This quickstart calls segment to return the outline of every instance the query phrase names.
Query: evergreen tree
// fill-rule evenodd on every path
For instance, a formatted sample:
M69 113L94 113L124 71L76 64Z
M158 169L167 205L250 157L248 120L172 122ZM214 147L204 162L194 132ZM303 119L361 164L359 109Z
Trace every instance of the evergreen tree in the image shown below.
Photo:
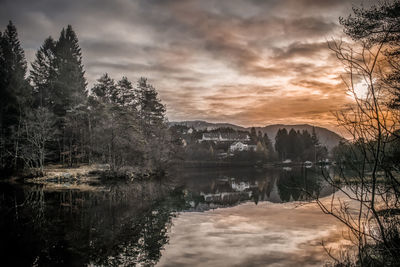
M144 154L148 152L144 146L146 143L142 134L139 130L137 110L135 108L135 104L130 105L134 99L134 95L128 98L128 93L134 91L128 79L125 77L116 84L108 74L103 74L91 90L93 95L89 96L90 112L90 123L91 143L93 143L93 157L109 164L112 170L117 170L121 167L127 165L133 166L143 163Z
M313 139L307 130L303 130L302 134L301 134L302 136L303 148L307 148L313 146L314 142Z
M139 102L139 110L141 130L147 144L147 150L145 154L147 158L148 167L157 171L163 171L171 156L172 150L172 137L167 128L165 113L166 109L159 98L156 89L151 85L147 83L147 79L143 78L139 78L137 85L137 89Z
M286 129L279 129L276 136L275 148L279 155L281 159L289 158L293 160L299 160L303 161L308 160L315 160L315 158L322 158L326 157L327 153L326 147L320 145L318 138L315 132L315 128L313 128L313 132L312 136L304 129L302 133L293 129L292 128L288 134Z
M285 158L287 155L287 146L288 134L286 128L282 128L284 129L279 129L275 138L275 149L278 153L281 160L285 159Z
M299 142L300 144L297 133L293 128L289 131L287 142L286 144L287 148L287 151L289 158L293 159L297 159L299 155Z
M98 159L100 158L103 163L111 163L106 160L105 155L110 154L109 147L108 145L110 140L113 140L112 133L113 135L113 123L115 122L110 116L110 111L112 108L112 102L110 97L113 92L115 92L115 81L105 72L98 80L91 90L92 94L89 97L88 103L90 108L89 113L90 152L94 157ZM111 159L109 155L107 159Z
M54 69L55 69L54 79L49 82L49 91L52 112L56 115L57 119L56 126L59 134L57 139L59 148L60 158L64 155L69 155L69 164L72 164L72 154L77 155L81 155L83 150L82 144L83 140L79 139L83 136L82 130L86 128L82 118L82 112L85 108L87 99L86 84L82 62L82 58L77 36L69 24L66 29L63 27L59 38L55 45Z
M158 97L158 94L154 87L148 83L146 78L139 78L137 86L139 96L140 104L140 115L142 120L143 120L147 127L157 126L163 125L165 120L165 112L166 110L164 105L163 105Z
M1 167L3 168L12 166L16 169L19 156L21 132L22 121L31 100L31 90L29 84L25 78L27 67L24 52L18 38L17 30L11 21L10 21L0 39L0 48L1 54L0 59L1 63L0 70L1 77L0 78L0 114L1 136ZM11 160L10 155L13 155Z
M5 97L6 81L6 72L7 74L6 67L6 62L4 52L4 47L3 49L4 43L3 34L0 30L0 84L1 102L3 105L3 97Z
M56 44L55 49L55 59L56 75L54 83L52 87L53 92L51 94L53 98L53 110L55 114L61 118L66 115L67 110L84 102L87 96L86 87L86 80L84 77L84 72L82 62L81 48L79 47L77 35L69 24L66 29L62 29L59 39Z
M54 81L56 73L55 62L55 51L56 43L52 37L48 37L38 51L37 51L35 60L32 64L32 69L30 72L30 79L32 82L34 88L35 106L45 107L50 108L52 107L53 99L56 98L50 94L53 93L52 88L54 85Z
M136 90L133 87L131 82L124 76L117 84L117 90L118 94L117 99L118 97L118 103L123 106L129 107L133 110L137 110L139 102L138 102Z
M117 171L120 167L140 165L145 171L162 171L173 153L173 138L167 128L164 105L160 101L156 89L143 78L139 79L136 89L125 76L117 83L105 73L92 88L92 94L87 97L81 51L78 44L77 36L70 25L61 31L59 39L55 41L49 36L37 52L30 73L31 88L25 77L27 67L23 51L19 42L15 26L10 22L4 33L0 32L0 87L1 99L0 116L1 130L0 149L1 168L15 166L20 162L31 168L39 168L42 172L47 160L57 161L57 158L50 155L59 155L59 162L71 164L86 162L101 162L110 164L111 170Z
M98 100L99 101L103 103L116 103L118 98L117 87L116 87L114 79L113 79L106 73L105 72L97 81L97 82L92 89L92 93L94 93L94 95Z
M28 84L25 78L27 67L24 52L19 42L16 28L11 21L10 21L1 39L1 59L2 63L1 68L1 85L2 83L1 92L1 121L2 129L6 129L10 126L17 124L23 108L29 101L30 92Z

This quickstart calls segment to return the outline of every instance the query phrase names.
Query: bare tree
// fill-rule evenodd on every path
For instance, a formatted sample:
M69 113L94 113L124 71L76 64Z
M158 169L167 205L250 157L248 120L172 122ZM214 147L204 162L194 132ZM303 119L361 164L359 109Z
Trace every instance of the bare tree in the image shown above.
M345 129L352 138L347 143L343 143L336 151L338 160L338 173L334 176L322 171L330 185L337 189L337 193L333 194L329 204L317 198L317 203L325 213L333 215L348 227L351 239L358 248L357 259L353 264L364 266L377 264L377 266L391 266L400 261L399 215L400 179L398 169L387 161L395 136L399 127L398 110L390 108L387 84L383 78L388 65L382 51L387 41L383 38L373 46L363 42L349 44L342 41L333 41L328 45L343 65L345 71L342 77L348 93L354 101L344 109L335 113L339 126Z
M54 126L55 118L53 114L43 107L39 107L39 108L28 115L23 124L24 128L24 132L27 144L21 154L21 157L25 163L27 165L31 168L38 168L43 175L43 170L47 154L47 146L48 142L54 138L55 134Z

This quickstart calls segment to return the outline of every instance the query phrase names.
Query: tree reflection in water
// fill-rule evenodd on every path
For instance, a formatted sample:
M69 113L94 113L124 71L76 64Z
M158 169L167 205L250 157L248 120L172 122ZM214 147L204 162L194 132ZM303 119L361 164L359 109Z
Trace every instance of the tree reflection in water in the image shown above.
M283 202L294 201L302 201L315 199L320 193L322 184L325 181L314 171L306 168L302 168L296 172L291 171L287 171L283 172L280 178L277 182L277 186L279 193L280 198Z
M3 254L2 266L72 266L103 265L107 266L146 265L153 265L159 261L163 247L168 241L168 230L171 226L171 220L177 211L201 211L220 207L233 206L246 201L263 201L282 202L306 199L305 191L316 193L320 191L322 178L310 170L301 170L284 171L275 169L266 171L246 170L221 170L210 172L185 170L181 176L183 186L173 190L168 186L156 182L143 182L135 184L120 184L107 186L105 190L92 190L88 191L68 190L49 191L44 185L24 185L0 184L0 229L1 233L0 250Z
M168 240L167 231L175 211L184 209L183 195L178 191L169 192L163 186L152 183L140 184L142 185L121 185L112 187L109 191L91 192L85 192L66 190L59 192L43 192L43 186L17 187L1 184L0 213L2 219L0 225L1 237L2 265L7 266L50 266L59 265L63 266L104 265L131 265L137 263L152 265L157 262L161 255L161 249Z

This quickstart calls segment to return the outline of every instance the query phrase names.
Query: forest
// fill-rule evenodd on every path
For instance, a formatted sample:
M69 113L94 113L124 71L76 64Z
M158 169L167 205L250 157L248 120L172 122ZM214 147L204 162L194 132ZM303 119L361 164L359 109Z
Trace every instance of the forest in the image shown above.
M326 158L328 155L328 151L326 147L320 144L314 128L311 135L307 130L301 132L292 129L288 132L285 128L279 130L276 137L275 148L278 154L279 154L279 158L283 160L288 158L293 160L312 161L317 162L317 158L319 160Z
M143 77L132 83L126 76L117 82L106 73L99 78L92 88L88 88L77 35L70 25L62 29L58 39L48 37L36 53L36 57L28 73L28 64L14 24L10 21L4 32L0 32L0 77L1 101L0 122L1 126L0 145L0 168L3 174L23 169L37 170L35 175L42 175L45 164L55 163L70 167L84 163L91 164L95 163L106 164L112 172L127 171L134 166L145 172L163 172L168 164L170 156L174 150L174 141L168 130L165 113L167 108L161 103L156 89Z
M354 1L210 1L196 1L118 1L105 5L79 5L73 1L64 1L48 8L40 1L8 1L0 13L17 21L25 31L44 31L44 24L65 25L67 19L83 30L82 21L91 23L90 33L108 47L118 50L94 30L107 19L112 20L107 33L122 31L120 36L129 39L129 51L139 39L142 51L156 51L165 56L162 62L154 59L148 66L162 69L160 77L154 72L154 80L175 86L167 89L183 108L176 113L177 117L192 116L196 119L231 120L243 124L303 121L332 127L346 136L333 149L314 131L281 126L275 137L266 135L266 127L218 128L174 125L166 118L167 108L162 102L152 80L142 77L133 80L126 76L112 77L116 66L111 66L92 83L87 81L83 55L77 34L71 25L58 30L60 35L38 40L36 55L28 62L15 25L11 20L0 33L0 234L0 249L5 255L1 265L45 266L144 265L178 266L182 265L287 266L321 265L328 266L400 266L400 0L370 1L357 7ZM71 172L86 166L85 175ZM178 84L168 80L173 74ZM54 15L63 13L62 20ZM217 123L228 127L232 123Z

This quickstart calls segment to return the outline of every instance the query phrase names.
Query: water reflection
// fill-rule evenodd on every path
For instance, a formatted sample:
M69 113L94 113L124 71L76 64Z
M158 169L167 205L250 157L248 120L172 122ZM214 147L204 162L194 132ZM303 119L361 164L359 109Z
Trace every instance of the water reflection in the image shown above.
M272 169L267 172L256 171L258 169L240 170L234 170L202 171L194 170L185 172L184 177L186 191L185 196L186 201L191 207L190 211L201 211L221 207L232 206L245 201L252 201L257 204L260 201L268 201L278 203L303 200L307 200L318 195L323 196L330 194L324 179L320 174L313 169L299 168L294 168L290 170L278 169Z
M202 212L180 213L179 217L173 218L173 226L169 234L170 241L164 248L163 254L157 266L173 267L182 266L323 266L328 257L321 245L322 239L328 249L336 249L342 245L343 235L339 224L333 217L323 214L317 206L312 204L302 205L297 207L295 202L279 203L261 202L257 205L248 202L233 207Z
M277 203L307 199L309 193L318 194L323 188L323 179L310 169L297 169L289 171L275 170L264 171L248 170L225 170L209 171L189 170L181 171L179 178L183 185L174 190L164 184L158 182L134 184L122 184L102 186L100 190L50 190L46 185L20 185L0 183L0 223L2 262L5 266L104 266L153 265L159 261L162 249L168 241L168 230L171 226L171 221L177 211L202 211L220 207L234 206L242 202L251 201L257 203L261 201L269 201Z
M130 265L137 263L152 265L159 260L161 247L168 241L166 232L175 211L183 209L184 202L180 193L171 194L162 186L148 183L134 186L120 185L101 192L85 192L70 190L51 192L43 192L43 186L19 187L2 184L0 197L1 215L1 250L3 254L2 261L3 266L52 266L56 265L67 266L104 265ZM22 257L14 257L16 251Z

